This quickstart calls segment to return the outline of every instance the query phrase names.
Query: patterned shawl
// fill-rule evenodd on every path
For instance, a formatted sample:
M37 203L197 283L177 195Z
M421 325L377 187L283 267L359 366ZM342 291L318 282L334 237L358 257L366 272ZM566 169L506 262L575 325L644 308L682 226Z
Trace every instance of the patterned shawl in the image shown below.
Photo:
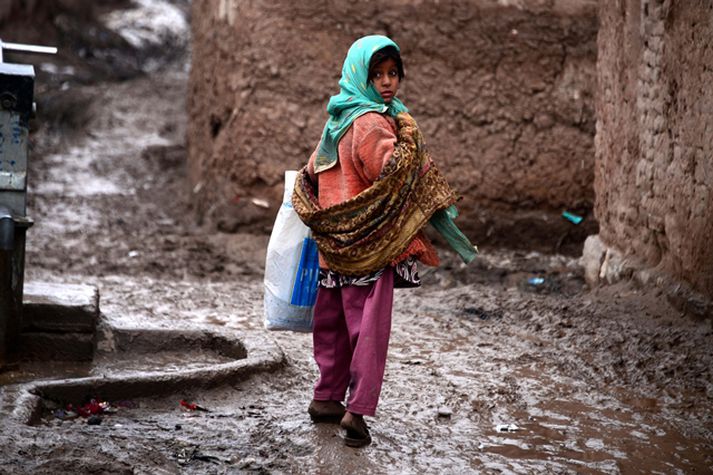
M292 200L295 210L305 224L312 229L319 250L331 269L341 274L354 276L365 275L385 267L404 252L418 231L423 228L435 212L447 208L457 200L457 196L433 163L424 145L421 133L414 119L407 113L399 113L396 118L398 128L396 145L392 156L385 165L380 176L372 186L349 200L324 209L320 208L316 194L316 184L312 182L305 167L298 173Z

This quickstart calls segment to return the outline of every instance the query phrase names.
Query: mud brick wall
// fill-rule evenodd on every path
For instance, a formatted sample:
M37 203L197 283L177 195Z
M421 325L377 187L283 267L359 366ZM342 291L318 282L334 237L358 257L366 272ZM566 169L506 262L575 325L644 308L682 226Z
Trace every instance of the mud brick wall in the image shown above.
M194 0L192 15L194 41L189 92L189 168L198 214L229 229L272 220L282 195L283 170L302 166L316 145L326 118L325 105L330 96L338 92L337 82L346 50L358 36L375 33L388 34L401 45L407 75L400 95L423 128L432 153L454 187L463 195L461 224L484 238L483 222L498 213L505 219L537 209L559 214L565 206L591 210L593 199L593 171L594 101L597 23L596 4L593 0L496 2L491 0L359 2L347 1L278 1ZM251 198L267 199L271 210L254 205ZM528 235L514 235L511 239L527 244ZM560 234L548 228L544 234Z
M711 197L713 185L713 22L713 3L708 0L689 0L678 2L655 0L605 0L600 2L600 19L598 75L596 158L596 215L601 225L600 236L603 242L649 267L653 267L687 283L709 298L713 297L713 205Z

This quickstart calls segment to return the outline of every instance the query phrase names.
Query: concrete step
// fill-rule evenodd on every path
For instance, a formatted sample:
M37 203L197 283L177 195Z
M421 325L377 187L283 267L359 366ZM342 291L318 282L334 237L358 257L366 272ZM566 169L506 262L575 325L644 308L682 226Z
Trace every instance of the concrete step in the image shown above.
M94 333L99 317L99 293L96 287L87 285L50 283L42 282L27 282L24 287L22 332Z

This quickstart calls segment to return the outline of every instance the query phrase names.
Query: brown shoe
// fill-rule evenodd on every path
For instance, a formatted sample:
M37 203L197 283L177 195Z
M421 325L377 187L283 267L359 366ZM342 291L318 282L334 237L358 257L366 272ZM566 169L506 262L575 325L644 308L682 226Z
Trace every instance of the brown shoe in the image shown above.
M340 426L347 431L344 440L346 446L359 448L370 444L372 440L367 426L362 415L350 413L348 410L341 419Z
M313 422L318 423L322 422L335 423L339 423L345 413L345 407L338 401L322 401L312 400L308 408L308 412Z

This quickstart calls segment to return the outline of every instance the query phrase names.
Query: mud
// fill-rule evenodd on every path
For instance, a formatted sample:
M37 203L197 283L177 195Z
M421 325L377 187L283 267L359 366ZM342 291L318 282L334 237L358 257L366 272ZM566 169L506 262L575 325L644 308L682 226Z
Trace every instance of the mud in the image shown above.
M713 329L710 321L696 321L680 315L656 291L626 283L593 291L585 287L581 265L573 257L485 248L475 263L466 268L444 250L442 267L424 271L422 289L397 291L391 345L379 413L369 421L375 442L361 451L344 447L338 427L312 424L306 414L316 373L309 334L270 333L288 359L281 370L253 375L243 382L211 389L189 386L168 396L136 398L94 427L82 419L64 422L50 416L56 404L75 401L45 400L46 411L36 427L0 419L0 473L353 473L706 473L713 464ZM51 127L39 127L33 138L41 152L32 155L30 214L36 223L28 235L27 280L82 283L99 286L103 324L117 328L258 332L262 334L262 272L267 236L264 232L228 234L193 226L185 166L185 105L187 66L184 57L153 72L122 82L103 82L86 87L95 99L88 126L64 146L49 139ZM173 350L218 363L225 359L190 347ZM184 411L179 400L196 401L212 412ZM79 375L92 373L91 365L57 370ZM135 369L152 369L152 362L138 354ZM497 432L498 424L516 424L517 432ZM186 360L166 354L166 366ZM542 277L542 284L528 283L530 277Z

